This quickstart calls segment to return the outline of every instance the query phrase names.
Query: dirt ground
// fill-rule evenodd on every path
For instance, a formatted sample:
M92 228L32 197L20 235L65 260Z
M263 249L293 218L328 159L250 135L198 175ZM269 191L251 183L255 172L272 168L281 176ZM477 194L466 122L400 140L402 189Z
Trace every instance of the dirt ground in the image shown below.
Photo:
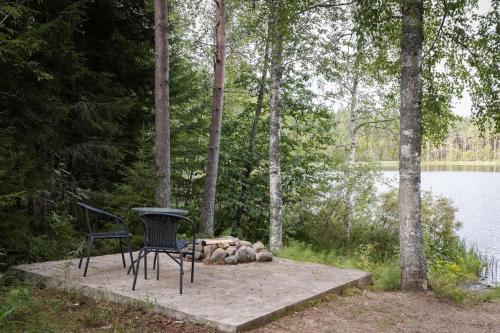
M441 301L431 293L426 294L391 292L381 292L353 289L350 296L329 295L328 299L307 305L304 309L295 311L261 328L252 331L252 333L280 333L297 332L304 333L339 332L343 333L360 332L364 333L377 332L451 332L455 333L466 332L500 332L500 302L489 302L478 305L465 305L455 304L449 301ZM87 333L116 332L137 332L202 333L215 332L214 329L177 320L161 314L148 313L131 305L110 303L91 299L77 294L51 289L35 289L31 291L30 301L21 307L7 325L0 325L0 332L83 332Z
M359 294L352 296L339 296L330 301L320 303L303 311L298 311L269 324L262 328L253 331L253 333L306 332L340 332L344 333L357 332L367 333L374 332L474 332L500 332L500 302L490 302L479 305L463 305L455 304L449 301L440 301L431 293L425 294L363 291Z

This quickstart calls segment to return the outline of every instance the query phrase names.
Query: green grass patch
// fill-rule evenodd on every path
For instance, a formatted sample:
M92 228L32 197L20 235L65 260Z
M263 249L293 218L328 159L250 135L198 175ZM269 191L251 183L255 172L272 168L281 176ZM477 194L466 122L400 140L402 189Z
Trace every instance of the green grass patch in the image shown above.
M281 257L298 261L318 263L343 268L353 268L371 272L373 276L373 289L378 290L398 290L400 286L400 274L399 259L393 256L381 261L372 259L374 250L369 246L364 246L347 254L339 249L325 250L316 249L305 243L292 240L278 255ZM495 288L482 292L473 292L463 287L464 282L478 281L478 274L483 265L473 250L466 248L464 243L458 241L450 251L454 253L454 259L449 261L435 258L431 258L428 263L429 273L429 279L432 289L439 298L450 299L458 303L477 303L500 298L500 288Z
M390 259L380 262L373 262L370 260L371 250L368 246L357 250L348 255L339 250L334 249L330 250L318 250L304 243L296 241L292 241L278 254L281 257L298 261L318 263L343 268L351 268L363 270L371 272L373 277L374 288L378 290L395 290L400 288L400 278L399 265L398 260Z
M11 333L20 332L116 332L170 332L174 333L187 331L195 333L202 332L212 332L211 328L183 323L179 324L175 319L159 314L148 313L134 303L116 303L93 299L74 292L69 291L35 287L21 283L11 276L5 276L0 282L0 332L7 332Z

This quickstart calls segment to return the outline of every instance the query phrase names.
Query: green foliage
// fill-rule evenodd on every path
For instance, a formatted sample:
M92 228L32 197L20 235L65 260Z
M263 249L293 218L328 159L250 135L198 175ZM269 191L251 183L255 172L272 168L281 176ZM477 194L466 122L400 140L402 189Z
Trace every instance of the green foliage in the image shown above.
M144 2L130 1L123 5L101 1L14 1L0 4L1 25L0 30L0 71L4 74L0 83L0 222L0 247L7 255L1 259L7 265L33 260L46 260L70 256L78 249L80 242L75 236L75 230L79 231L78 212L73 205L75 201L86 200L109 189L119 177L116 170L119 165L133 160L138 139L144 122L150 121L152 56L150 52L150 39L152 16Z
M107 206L111 206L117 214L125 219L128 223L136 226L135 231L139 230L137 223L137 215L130 209L134 207L146 207L155 206L155 200L156 178L153 152L151 148L152 142L152 137L145 132L140 140L137 155L137 159L128 166L124 166L122 170L122 181L116 184L114 189L106 197Z
M279 256L293 260L311 262L335 266L345 268L354 268L369 271L373 274L374 287L379 290L394 290L399 288L400 284L399 278L400 274L398 261L393 258L382 262L374 262L371 258L373 254L374 248L369 245L363 246L360 249L349 254L340 249L334 249L326 250L316 249L309 245L303 242L294 241L290 241L279 254Z
M67 258L80 254L83 230L76 200L88 201L123 216L137 235L141 231L131 207L154 205L156 181L153 142L154 135L153 90L153 8L150 1L78 1L56 0L52 1L12 1L0 3L0 235L0 270L21 262ZM382 126L382 120L395 115L399 102L400 2L375 3L364 0L350 6L325 6L323 1L284 1L281 9L285 71L282 90L283 95L281 164L283 181L284 227L287 240L296 239L285 252L288 257L301 250L312 261L321 252L321 262L373 270L377 288L390 289L398 287L398 222L396 193L375 197L376 169L368 161L397 158L397 122ZM258 88L263 67L262 50L267 40L268 1L232 1L228 6L230 52L227 61L225 99L215 221L216 233L228 233L239 208L244 208L237 235L250 240L267 240L269 203L268 190L268 81L262 113L258 122L252 172L246 177L250 133L254 122ZM455 3L429 2L426 12L426 43L424 53L424 133L429 140L442 141L455 118L451 113L451 101L469 87L482 126L498 121L498 90L495 85L498 74L497 30L498 0L493 1L492 10L482 17L474 17L477 27L468 22L468 10L476 4L474 0ZM211 58L212 3L171 1L171 27L170 87L173 206L186 209L197 223L204 183L212 89ZM433 279L443 277L454 284L474 277L483 264L467 251L456 237L455 211L448 200L424 195L423 226ZM364 89L359 89L359 119L358 148L361 163L352 168L346 164L345 103L356 72ZM349 210L345 197L353 193L352 229L350 239L344 239L343 228ZM116 242L100 242L95 254L116 251ZM91 315L86 321L100 321Z
M77 255L75 251L80 242L80 238L74 227L74 218L67 215L60 215L54 212L48 221L48 228L47 233L33 237L30 243L30 261L47 261L65 258L73 258Z
M288 244L281 255L291 259L316 262L343 267L359 268L373 273L375 288L385 290L395 289L399 288L400 271L399 266L399 224L397 191L382 193L378 199L378 205L374 205L373 200L362 199L356 207L355 219L353 223L351 240L347 243L342 237L342 228L345 217L345 202L338 187L326 201L303 205L299 211L293 211L287 221L287 229L294 231ZM449 199L434 196L430 193L424 193L422 200L422 226L424 234L431 286L439 296L453 299L458 302L471 299L474 295L462 288L463 283L477 280L486 264L473 249L469 249L457 236L457 230L461 227L455 216L455 209ZM364 178L364 184L374 180L375 175ZM366 212L363 212L363 201L366 206ZM294 238L306 242L297 242ZM345 188L344 184L339 188Z
M364 243L366 237L373 235L374 230L364 230L360 225L366 226L372 213L371 211L375 203L375 180L378 174L373 165L367 164L357 164L355 169L350 171L346 165L340 165L337 171L322 174L322 181L301 195L299 200L287 204L284 217L285 229L288 237L307 241L322 248L340 247L346 244L343 231L343 225L348 213L346 202L347 191L354 193L353 204L355 208L353 215L351 246L355 247Z
M14 288L0 291L2 301L0 304L0 329L5 328L12 325L12 319L16 314L20 307L27 305L29 301L29 297L30 293L29 288L25 287L16 287Z

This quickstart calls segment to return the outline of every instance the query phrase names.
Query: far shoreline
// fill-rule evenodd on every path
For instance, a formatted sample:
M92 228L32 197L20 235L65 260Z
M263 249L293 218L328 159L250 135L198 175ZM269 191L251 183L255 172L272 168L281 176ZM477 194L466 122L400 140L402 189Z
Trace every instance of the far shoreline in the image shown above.
M443 166L496 166L500 167L500 161L421 161L421 165L428 166L426 165L432 166L430 165ZM383 166L399 166L399 161L377 161Z

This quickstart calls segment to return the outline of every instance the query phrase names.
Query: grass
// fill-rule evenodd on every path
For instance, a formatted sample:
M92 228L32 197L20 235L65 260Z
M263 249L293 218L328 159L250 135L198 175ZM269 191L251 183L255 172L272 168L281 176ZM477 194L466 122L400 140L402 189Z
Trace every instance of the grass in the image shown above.
M0 291L0 332L124 332L211 332L209 328L197 325L186 324L164 315L148 313L133 303L125 304L95 300L74 292L34 287L23 284L11 277L4 277Z
M373 276L374 290L399 290L400 286L400 275L399 260L396 258L390 258L380 262L372 262L370 259L370 249L365 248L360 251L354 251L351 255L346 255L338 250L317 250L302 242L292 241L279 254L280 257L299 261L312 262L344 268L352 268L359 269L371 272ZM437 297L444 299L450 299L457 303L473 303L475 304L496 299L500 299L500 287L490 289L486 291L478 292L473 292L463 287L463 282L468 281L477 280L477 276L472 272L476 267L469 268L471 259L479 260L476 258L471 258L472 254L472 250L467 250L462 263L458 265L455 263L429 263L429 280L433 290Z
M279 253L279 257L300 261L319 263L344 268L351 268L365 270L371 272L373 276L374 288L378 290L392 290L399 289L400 285L399 279L400 275L399 270L399 263L395 260L387 260L383 262L373 262L369 260L369 254L370 250L366 249L362 251L357 251L350 255L346 255L337 250L316 250L304 243L293 241Z

